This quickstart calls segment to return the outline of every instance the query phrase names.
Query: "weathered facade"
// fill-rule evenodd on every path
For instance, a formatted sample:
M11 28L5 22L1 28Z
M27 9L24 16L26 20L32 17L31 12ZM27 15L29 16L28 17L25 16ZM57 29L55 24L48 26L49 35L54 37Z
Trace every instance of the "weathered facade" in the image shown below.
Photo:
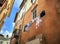
M5 39L4 35L0 34L0 44L10 44L10 38L6 37Z
M15 24L16 22L15 27L14 31L15 29L15 31L20 30L19 34L17 35L20 37L17 37L19 42L21 43L19 44L26 44L26 42L33 40L36 38L40 38L41 39L40 43L43 44L60 44L60 33L59 35L60 31L60 0L23 0L22 4L20 6L21 10L19 12L17 18L16 16ZM13 35L12 42L15 41L16 43L16 39ZM14 33L13 34L14 36ZM39 36L38 37L38 35L39 35ZM13 38L14 38L14 39L13 40Z
M0 31L6 19L6 17L10 16L10 14L14 1L15 0L0 0Z

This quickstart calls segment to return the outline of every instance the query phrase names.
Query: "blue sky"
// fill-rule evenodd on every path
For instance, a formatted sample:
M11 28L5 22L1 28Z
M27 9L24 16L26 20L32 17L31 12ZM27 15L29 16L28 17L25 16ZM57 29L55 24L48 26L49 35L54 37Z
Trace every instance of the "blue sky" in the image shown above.
M11 13L9 18L8 16L6 19L6 22L4 24L2 28L2 31L0 33L4 35L11 34L12 34L14 27L13 22L17 11L18 12L20 10L19 7L22 1L23 0L15 0Z

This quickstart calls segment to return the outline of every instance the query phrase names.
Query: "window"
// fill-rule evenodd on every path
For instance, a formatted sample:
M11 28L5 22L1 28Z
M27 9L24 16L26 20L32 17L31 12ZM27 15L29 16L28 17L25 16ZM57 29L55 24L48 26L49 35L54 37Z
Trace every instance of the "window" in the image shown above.
M24 32L26 32L28 28L28 25L25 25L24 28Z
M37 0L31 0L31 3L33 3Z
M35 10L37 9L33 10L33 18L34 20L37 16L37 10Z
M32 24L32 22L30 22L24 26L24 32L28 31L28 29Z
M45 17L45 10L44 10L40 13L40 17L41 19L44 15Z
M31 4L33 1L34 0L31 0Z

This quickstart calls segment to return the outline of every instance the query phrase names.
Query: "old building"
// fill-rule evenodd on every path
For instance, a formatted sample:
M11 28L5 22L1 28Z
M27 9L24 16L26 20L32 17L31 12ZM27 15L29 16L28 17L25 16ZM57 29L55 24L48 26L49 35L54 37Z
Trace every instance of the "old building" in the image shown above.
M34 43L38 44L60 44L60 33L59 35L60 31L60 0L23 0L20 6L20 10L21 9L16 16L15 21L15 26L12 38L11 42L13 42L15 44L17 42L21 44L36 44ZM30 42L32 41L35 42L35 43ZM37 41L38 39L39 43Z
M4 35L0 34L0 44L10 44L10 38L6 37L5 39Z
M14 0L0 0L0 31L6 19L6 17L9 17L10 15L11 10L14 2Z

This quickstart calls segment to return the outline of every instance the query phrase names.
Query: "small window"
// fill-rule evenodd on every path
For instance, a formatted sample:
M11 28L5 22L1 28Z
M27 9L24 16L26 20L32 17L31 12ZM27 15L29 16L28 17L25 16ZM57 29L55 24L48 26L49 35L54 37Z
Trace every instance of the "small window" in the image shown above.
M37 17L37 13L36 9L34 10L33 11L33 19L35 19Z
M28 31L28 29L32 24L32 22L27 23L24 27L24 32Z
M31 0L31 3L33 3L33 0Z
M40 13L40 17L41 19L44 15L45 17L45 10L44 10Z
M31 3L34 3L35 1L36 0L31 0Z

